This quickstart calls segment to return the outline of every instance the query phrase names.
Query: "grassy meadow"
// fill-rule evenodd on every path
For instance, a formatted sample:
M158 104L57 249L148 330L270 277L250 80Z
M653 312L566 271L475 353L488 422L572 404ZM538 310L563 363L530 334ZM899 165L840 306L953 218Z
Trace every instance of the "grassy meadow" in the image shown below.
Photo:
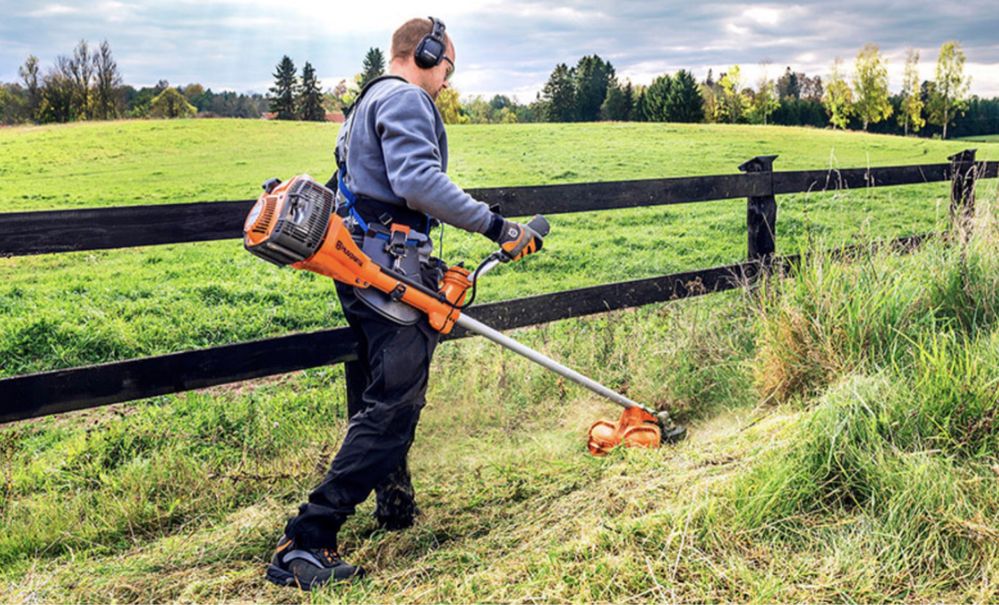
M391 534L376 529L368 502L341 535L344 557L365 565L371 576L361 583L306 594L266 584L262 571L285 520L322 475L346 428L342 367L322 369L0 427L0 595L10 602L561 602L792 601L995 602L999 597L999 235L992 208L999 202L995 180L979 184L979 216L966 246L935 240L908 257L871 249L846 264L815 253L798 273L757 288L518 330L513 336L640 401L671 410L691 427L686 443L655 451L620 450L600 459L586 455L584 434L593 419L618 415L618 408L478 338L441 345L411 464L422 515L413 529ZM101 252L0 259L0 376L173 351L341 324L331 284L313 275L276 270L226 241ZM207 120L94 124L0 130L0 196L5 211L250 198L264 177L306 172L326 177L335 126ZM453 178L470 187L730 173L748 157L778 152L781 170L938 162L968 144L790 128L655 124L583 124L450 127ZM543 253L484 279L479 300L498 300L741 260L745 247L744 202L737 201L556 216ZM947 184L779 197L778 252L944 228L947 216ZM444 237L445 259L476 261L489 246L451 228ZM999 160L999 144L979 143L979 158Z
M245 253L237 240L180 245L0 259L0 377L196 348L342 324L330 281L279 270ZM331 170L331 151L336 125L227 120L74 124L69 126L6 129L0 132L0 209L14 211L130 204L252 198L265 178L307 172L323 179ZM512 125L451 127L452 177L466 188L734 173L739 163L755 155L777 153L781 169L810 169L940 162L967 144L798 128L658 124ZM553 216L549 253L491 275L479 294L483 302L737 262L745 256L745 206L742 199L710 203ZM861 237L890 237L943 228L947 219L949 185L941 183L920 186L780 196L777 251L792 252L816 238L833 245ZM490 251L487 240L449 228L443 236L444 259L476 262ZM999 159L999 145L979 144L982 159ZM596 247L615 253L594 255Z

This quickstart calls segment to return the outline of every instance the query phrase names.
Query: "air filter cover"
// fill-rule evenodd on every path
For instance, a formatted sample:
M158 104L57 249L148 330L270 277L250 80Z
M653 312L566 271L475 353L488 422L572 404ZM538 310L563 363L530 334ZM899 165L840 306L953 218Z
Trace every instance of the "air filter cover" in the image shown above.
M335 194L306 175L300 175L275 188L271 192L262 194L250 212L244 224L244 246L250 252L268 261L281 266L296 263L313 256L323 243L334 207Z

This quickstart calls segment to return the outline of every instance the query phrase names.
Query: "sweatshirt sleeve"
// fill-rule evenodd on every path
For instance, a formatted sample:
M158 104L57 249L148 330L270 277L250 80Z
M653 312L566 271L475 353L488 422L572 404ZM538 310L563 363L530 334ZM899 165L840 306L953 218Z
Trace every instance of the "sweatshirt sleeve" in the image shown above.
M477 201L455 184L442 169L442 158L435 131L436 111L428 95L421 91L408 88L381 100L375 114L375 126L380 138L389 183L394 193L405 200L409 207L430 215L439 220L466 230L486 234L495 230L497 219L485 203Z

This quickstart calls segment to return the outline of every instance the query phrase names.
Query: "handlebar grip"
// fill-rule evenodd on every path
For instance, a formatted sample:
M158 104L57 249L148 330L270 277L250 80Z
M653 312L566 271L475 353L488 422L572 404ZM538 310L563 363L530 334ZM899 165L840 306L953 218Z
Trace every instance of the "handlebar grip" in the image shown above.
M535 215L526 225L536 232L543 238L547 236L550 231L550 224L544 216L540 215Z

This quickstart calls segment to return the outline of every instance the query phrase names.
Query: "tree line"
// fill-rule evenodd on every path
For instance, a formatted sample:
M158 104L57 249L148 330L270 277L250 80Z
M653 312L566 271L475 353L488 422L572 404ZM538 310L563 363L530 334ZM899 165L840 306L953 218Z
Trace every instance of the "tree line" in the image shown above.
M889 93L886 62L875 44L865 45L858 53L850 82L838 58L827 80L787 69L775 82L764 74L753 87L743 84L740 65L735 65L715 79L710 69L705 80L698 83L688 70L658 76L647 86L618 81L613 65L596 55L582 57L573 68L564 63L557 64L535 102L525 108L498 96L489 105L504 107L520 121L568 122L605 120L671 122L750 123L861 129L896 134L920 133L943 136L999 133L999 98L985 99L968 95L970 79L964 75L965 55L957 42L945 42L939 52L934 80L920 80L918 71L919 53L910 49L906 62L904 83L898 94ZM482 99L472 99L450 112L454 122L474 121L482 113L474 108ZM453 100L445 99L445 107Z
M94 48L85 40L81 40L69 55L60 55L44 73L39 58L30 54L18 70L19 82L0 83L0 124L39 123L62 123L83 120L109 120L125 118L228 117L258 118L267 106L264 97L258 94L239 94L229 91L216 93L196 83L181 87L173 87L163 79L154 86L137 88L124 84L110 45L106 40Z
M441 92L436 103L447 123L577 122L602 120L668 122L749 123L861 129L882 133L931 136L969 136L999 132L999 98L986 99L968 95L970 80L964 74L965 55L956 41L941 46L933 79L922 80L918 72L919 52L909 50L902 89L896 93L889 92L886 65L876 44L864 45L855 58L852 77L845 73L842 60L836 59L826 80L787 68L775 81L764 75L752 86L744 84L739 64L715 78L711 69L700 83L688 69L658 76L647 86L619 80L612 64L595 54L582 57L574 66L558 63L534 101L526 104L505 95L462 98L454 87ZM367 50L359 73L324 92L312 65L306 61L300 77L293 61L284 55L273 73L274 85L266 96L225 91L216 93L196 83L173 88L163 79L154 86L138 88L124 85L107 40L94 49L83 39L69 56L59 56L44 75L37 57L30 55L19 70L20 82L0 84L0 124L150 117L230 117L255 118L270 110L277 119L325 120L327 113L346 110L366 83L385 72L385 54L378 47Z

